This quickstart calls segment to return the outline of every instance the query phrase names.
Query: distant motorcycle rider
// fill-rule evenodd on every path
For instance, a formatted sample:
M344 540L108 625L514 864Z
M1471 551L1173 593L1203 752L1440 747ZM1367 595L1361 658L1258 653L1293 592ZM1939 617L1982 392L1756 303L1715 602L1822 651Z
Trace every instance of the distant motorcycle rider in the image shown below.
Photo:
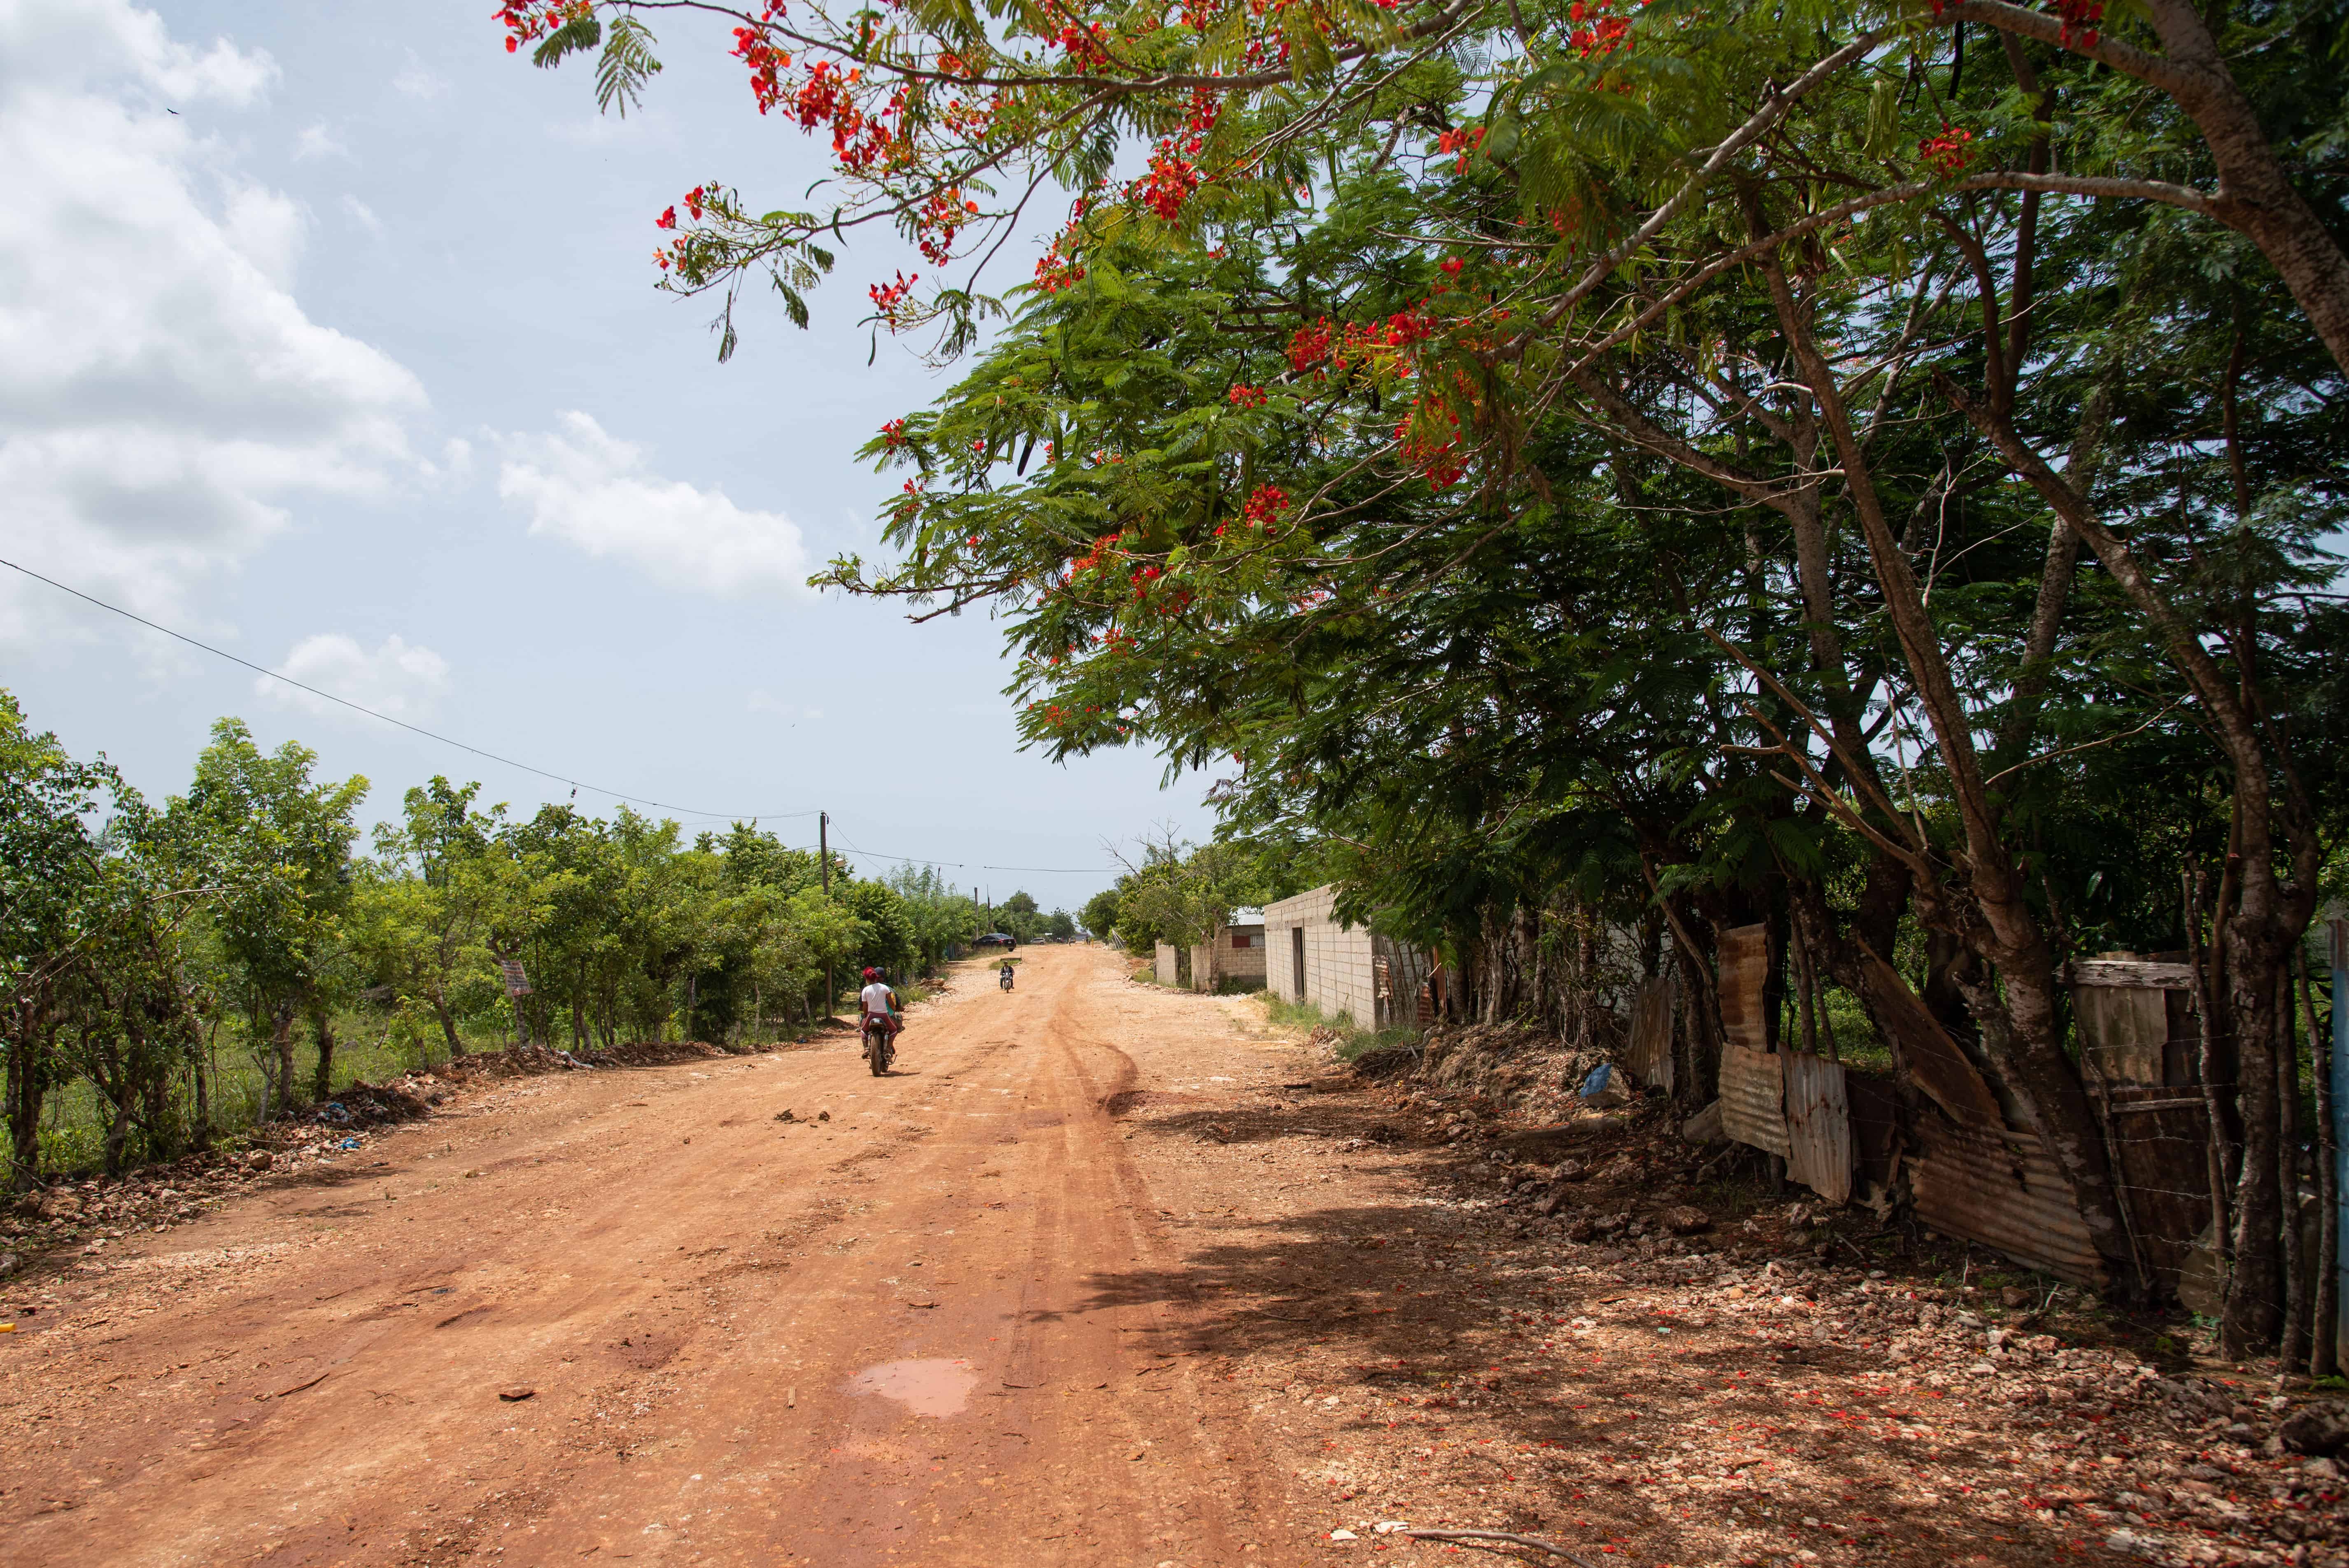
M999 976L999 985L1002 990L1009 991L1014 987L1015 975L1013 962L1007 958L1001 966Z

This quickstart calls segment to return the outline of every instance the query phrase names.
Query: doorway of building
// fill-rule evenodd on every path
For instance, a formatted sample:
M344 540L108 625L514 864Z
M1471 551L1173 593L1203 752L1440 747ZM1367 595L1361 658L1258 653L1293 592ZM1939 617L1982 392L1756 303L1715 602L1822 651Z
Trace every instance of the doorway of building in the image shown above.
M1295 998L1300 1003L1306 1000L1306 948L1305 934L1301 926L1291 927L1291 954Z

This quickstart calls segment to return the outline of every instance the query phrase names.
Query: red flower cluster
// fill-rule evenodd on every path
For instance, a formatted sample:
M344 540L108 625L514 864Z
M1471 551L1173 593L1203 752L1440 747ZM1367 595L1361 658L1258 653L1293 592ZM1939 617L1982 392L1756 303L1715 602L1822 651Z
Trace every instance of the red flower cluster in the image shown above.
M1062 246L1069 236L1065 233L1057 238L1035 265L1036 286L1044 294L1056 294L1081 281L1086 274L1085 268L1073 257L1063 253Z
M1234 407L1241 408L1261 407L1266 403L1268 393L1261 387L1236 384L1227 390L1227 399Z
M1968 145L1972 139L1971 132L1961 128L1953 127L1945 121L1940 135L1920 140L1919 147L1920 157L1943 177L1952 176L1961 171L1971 161L1972 153Z
M1161 569L1154 564L1142 568L1132 573L1129 580L1133 588L1133 597L1138 600L1146 599L1150 591L1150 584L1163 575Z
M1299 328L1291 336L1287 351L1292 368L1300 373L1321 363L1329 357L1332 340L1332 326L1326 315L1312 325Z
M509 0L492 15L508 29L503 46L508 54L515 53L523 43L535 41L568 23L593 17L593 0Z
M764 115L782 99L781 73L792 66L792 55L767 43L762 27L743 26L733 29L735 45L730 53L746 63L760 114Z
M907 446L910 438L906 433L907 421L904 417L885 422L880 430L885 447L894 450Z
M918 273L909 278L900 271L893 283L870 284L867 292L877 314L894 326L896 323L900 309L918 278Z
M1463 259L1455 256L1444 259L1441 263L1441 270L1448 276L1456 277L1464 265Z
M2102 0L2054 0L2052 7L2062 20L2064 26L2059 33L2059 43L2064 46L2076 46L2084 50L2095 48L2099 37L2098 26L2105 10Z
M1094 22L1088 27L1072 23L1065 26L1051 41L1068 53L1070 65L1081 70L1097 69L1111 64L1111 58L1106 46L1106 32L1102 23Z
M666 208L656 220L656 227L664 230L673 230L678 225L675 205Z
M1212 129L1219 118L1222 106L1221 98L1204 86L1193 88L1186 119L1186 128L1194 133L1194 140Z
M1251 528L1268 528L1278 522L1290 504L1290 499L1285 491L1273 484L1262 484L1254 490L1244 504L1242 515Z
M1569 9L1570 19L1577 25L1569 34L1569 43L1585 60L1595 56L1602 57L1630 46L1629 18L1610 15L1614 0L1576 0Z
M1415 419L1408 416L1395 427L1399 451L1405 460L1420 470L1436 490L1447 489L1464 474L1466 465L1456 434L1440 441L1414 431ZM1459 417L1447 407L1436 403L1433 409L1456 431ZM1431 405L1423 401L1419 408L1427 409Z
M1071 560L1068 568L1068 576L1071 581L1081 573L1095 569L1102 563L1105 554L1119 546L1122 541L1122 535L1114 534L1097 537L1092 550L1086 556Z
M1455 172L1464 174L1467 169L1470 154L1480 146L1487 134L1485 127L1472 127L1444 131L1439 135L1437 145L1439 153L1456 154Z
M978 211L977 202L964 199L958 189L951 188L932 192L916 215L919 248L926 258L942 265L951 258L955 241L968 217Z
M1129 187L1129 194L1138 196L1143 204L1162 220L1171 222L1179 216L1182 207L1202 181L1197 167L1171 151L1171 139L1163 141L1152 159L1146 177Z

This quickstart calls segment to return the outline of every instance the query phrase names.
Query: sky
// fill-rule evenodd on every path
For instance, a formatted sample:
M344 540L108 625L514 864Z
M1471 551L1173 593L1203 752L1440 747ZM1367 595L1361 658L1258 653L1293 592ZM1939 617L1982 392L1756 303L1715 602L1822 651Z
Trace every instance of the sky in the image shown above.
M914 265L894 235L855 238L802 332L763 300L738 311L743 346L719 366L707 304L655 291L656 214L707 179L740 187L751 205L802 205L829 148L757 111L721 27L681 16L661 23L663 73L625 120L596 113L587 59L549 73L505 53L487 0L410 0L403 5L0 0L0 557L259 665L551 775L493 762L334 706L0 568L0 682L78 757L105 752L150 796L181 789L215 718L241 716L266 747L295 738L319 752L321 774L370 779L369 820L395 813L403 789L441 772L525 813L551 799L608 813L614 791L662 804L691 830L753 816L798 844L830 810L835 842L878 872L896 855L936 862L957 884L1076 908L1146 831L1209 832L1198 775L1163 789L1159 758L1129 751L1054 765L1019 749L999 631L982 614L912 626L901 608L809 591L805 577L838 553L885 556L874 515L898 484L852 456L883 422L922 406L947 385L904 343L869 336L864 284ZM999 287L1029 270L1008 252Z

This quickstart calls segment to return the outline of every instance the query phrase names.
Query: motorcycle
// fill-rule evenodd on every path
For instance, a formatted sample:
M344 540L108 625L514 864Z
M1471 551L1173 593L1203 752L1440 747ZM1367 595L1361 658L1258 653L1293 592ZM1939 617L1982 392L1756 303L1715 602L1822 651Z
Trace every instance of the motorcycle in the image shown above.
M895 1058L894 1034L883 1022L868 1019L864 1026L864 1055L867 1060L873 1076L885 1076Z
M1014 972L1007 966L999 972L999 988L1008 993L1014 989Z

